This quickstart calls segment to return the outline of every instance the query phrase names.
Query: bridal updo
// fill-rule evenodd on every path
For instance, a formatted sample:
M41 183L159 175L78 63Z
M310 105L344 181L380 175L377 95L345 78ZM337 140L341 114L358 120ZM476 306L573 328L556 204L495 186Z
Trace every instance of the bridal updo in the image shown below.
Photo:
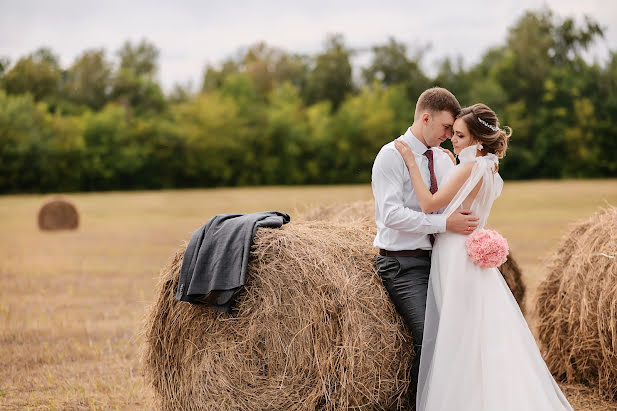
M498 118L494 111L484 104L476 104L462 109L456 118L464 121L472 137L483 145L483 153L493 153L499 158L503 158L507 149L508 141L512 133L511 127L506 126L501 130Z

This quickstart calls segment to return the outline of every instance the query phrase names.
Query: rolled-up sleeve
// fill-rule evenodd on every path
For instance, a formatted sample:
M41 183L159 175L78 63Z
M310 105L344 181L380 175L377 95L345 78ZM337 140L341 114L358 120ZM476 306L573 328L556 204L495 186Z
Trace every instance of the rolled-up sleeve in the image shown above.
M372 172L372 186L377 212L381 216L383 225L388 228L401 231L425 234L441 233L446 231L446 218L438 214L428 214L410 209L404 205L404 196L403 191L404 185L408 178L404 173L409 173L401 156L397 151L383 147L375 160Z

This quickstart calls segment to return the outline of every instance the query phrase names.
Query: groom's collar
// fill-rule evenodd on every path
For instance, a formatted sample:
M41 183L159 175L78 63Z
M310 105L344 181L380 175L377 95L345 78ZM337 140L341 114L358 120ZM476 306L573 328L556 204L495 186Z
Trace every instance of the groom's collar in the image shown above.
M410 147L415 154L422 155L429 149L421 142L419 140L411 131L411 127L410 126L402 137L402 138Z

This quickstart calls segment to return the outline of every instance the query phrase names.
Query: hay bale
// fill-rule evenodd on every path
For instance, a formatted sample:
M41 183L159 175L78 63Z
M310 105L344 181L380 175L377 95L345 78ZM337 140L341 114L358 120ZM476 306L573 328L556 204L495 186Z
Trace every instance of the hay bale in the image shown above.
M337 224L318 222L289 223L280 229L258 229L251 255L246 286L236 302L236 309L232 315L219 313L211 308L175 301L175 295L184 250L179 250L170 265L161 272L158 297L148 314L143 331L145 344L142 352L146 378L153 385L157 403L163 409L242 409L261 410L282 409L289 410L392 409L408 407L409 374L413 356L412 338L392 305L374 268L375 252L372 247L373 227L369 224Z
M55 230L72 230L77 229L79 222L79 216L76 207L69 201L63 198L54 198L42 206L38 214L38 225L40 230L46 230L50 231Z
M576 224L564 238L561 245L548 266L548 274L539 286L537 296L538 331L540 347L547 365L556 377L571 383L581 383L591 386L601 395L610 400L617 400L617 208L611 206Z
M499 267L499 269L518 304L523 314L526 314L525 305L525 300L526 288L522 276L522 272L513 255L511 249L507 261Z
M375 211L374 200L368 201L359 201L357 202L320 206L312 208L306 211L300 218L307 221L328 221L342 223L359 222L374 223L375 219Z
M301 217L302 220L311 221L326 221L352 223L372 224L373 236L376 234L376 226L374 225L375 213L374 201L361 201L349 203L320 206L307 210ZM520 268L513 256L511 251L507 261L499 267L499 268L515 298L523 314L525 314L525 307L524 300L526 288L522 277L522 273Z

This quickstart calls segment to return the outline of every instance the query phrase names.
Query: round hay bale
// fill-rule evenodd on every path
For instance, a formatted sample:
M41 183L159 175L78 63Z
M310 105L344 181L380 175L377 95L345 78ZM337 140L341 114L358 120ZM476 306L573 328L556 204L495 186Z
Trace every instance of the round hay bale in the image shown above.
M359 201L357 202L320 206L310 209L301 216L301 220L312 221L329 221L342 223L357 222L374 222L375 218L375 211L374 200L368 201Z
M339 410L344 409L393 409L409 407L408 394L410 369L413 357L412 338L390 301L375 269L375 251L372 247L374 231L370 224L336 224L320 222L289 223L280 229L259 229L251 252L246 285L236 301L233 315L220 313L211 308L176 301L175 296L184 250L179 250L171 264L161 272L158 296L146 317L142 355L146 378L154 388L156 400L161 409Z
M372 224L373 236L376 234L376 227L374 223L375 215L375 210L374 201L360 201L356 202L330 205L316 207L308 210L301 216L301 220L312 221L326 221L350 223L357 223ZM524 300L526 288L522 276L521 270L510 251L507 261L499 267L499 268L515 298L523 314L525 314L525 307Z
M601 395L611 400L617 400L617 208L610 207L577 224L564 238L561 245L548 266L548 274L538 287L536 310L538 315L537 323L540 347L547 365L556 377L571 383L582 383L593 387Z
M39 211L38 216L38 225L40 230L72 230L77 229L79 222L79 216L76 208L72 203L65 199L61 198L54 198L43 205Z
M513 255L511 250L510 250L507 261L499 267L499 269L518 304L523 314L525 314L525 298L526 288L522 276L522 272Z

